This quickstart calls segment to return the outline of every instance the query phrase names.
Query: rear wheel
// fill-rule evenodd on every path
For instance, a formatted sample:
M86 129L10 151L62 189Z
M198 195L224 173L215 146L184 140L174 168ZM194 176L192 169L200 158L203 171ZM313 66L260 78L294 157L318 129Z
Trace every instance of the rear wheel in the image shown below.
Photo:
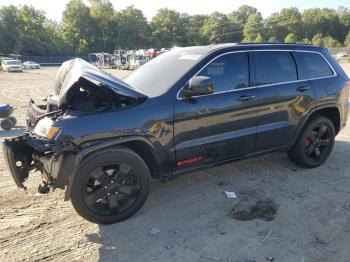
M317 167L324 163L328 158L333 148L335 139L335 129L333 124L328 118L320 116L310 121L305 128L294 147L288 152L289 157L291 160L304 167L312 168Z
M0 124L2 129L6 130L10 130L14 125L12 121L8 118L4 119L0 122L2 123Z
M124 147L118 147L116 148L103 150L92 154L84 160L81 164L72 186L71 199L73 206L80 215L91 222L102 224L108 224L118 222L127 219L138 211L147 199L150 189L151 177L147 166L143 160L134 152Z

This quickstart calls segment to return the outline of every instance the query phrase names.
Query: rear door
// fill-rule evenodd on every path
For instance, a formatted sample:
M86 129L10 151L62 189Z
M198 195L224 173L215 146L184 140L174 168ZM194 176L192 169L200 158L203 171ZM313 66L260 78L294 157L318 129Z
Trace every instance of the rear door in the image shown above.
M177 167L182 168L190 167L195 165L216 162L252 153L255 145L257 113L256 109L257 93L257 87L250 87L249 55L245 52L229 53L221 56L215 59L202 69L197 75L210 77L214 83L215 91L213 94L194 97L185 99L180 92L175 102L174 139L176 153Z
M314 100L315 95L309 80L301 80L298 76L298 71L294 55L292 51L281 51L258 51L254 52L254 61L256 73L256 79L259 89L258 114L256 152L265 151L290 145L292 137L303 114Z

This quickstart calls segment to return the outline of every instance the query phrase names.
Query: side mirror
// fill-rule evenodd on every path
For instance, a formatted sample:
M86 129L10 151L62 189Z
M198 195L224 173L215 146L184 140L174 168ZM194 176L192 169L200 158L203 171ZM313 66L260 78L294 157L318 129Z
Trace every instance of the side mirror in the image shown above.
M183 94L185 97L189 97L203 95L212 94L215 90L214 85L210 77L202 76L196 76L189 80L189 85L183 90Z

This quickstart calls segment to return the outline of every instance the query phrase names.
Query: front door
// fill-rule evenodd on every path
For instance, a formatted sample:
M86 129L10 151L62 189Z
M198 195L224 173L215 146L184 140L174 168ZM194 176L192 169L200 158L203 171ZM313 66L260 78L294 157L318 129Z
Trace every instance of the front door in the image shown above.
M174 132L174 138L177 168L184 168L221 161L249 154L254 152L256 133L257 112L255 108L257 99L257 88L250 86L250 82L249 57L247 52L241 53L229 53L216 58L200 71L196 76L206 76L211 78L214 84L215 91L213 94L187 98L183 97L180 91L175 101Z

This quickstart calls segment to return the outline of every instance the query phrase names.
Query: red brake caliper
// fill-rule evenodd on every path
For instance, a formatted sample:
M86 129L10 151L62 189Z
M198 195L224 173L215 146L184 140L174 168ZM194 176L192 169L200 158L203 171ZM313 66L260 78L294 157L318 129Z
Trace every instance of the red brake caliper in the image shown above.
M311 142L309 138L306 138L304 141L304 147L307 148L310 146Z

